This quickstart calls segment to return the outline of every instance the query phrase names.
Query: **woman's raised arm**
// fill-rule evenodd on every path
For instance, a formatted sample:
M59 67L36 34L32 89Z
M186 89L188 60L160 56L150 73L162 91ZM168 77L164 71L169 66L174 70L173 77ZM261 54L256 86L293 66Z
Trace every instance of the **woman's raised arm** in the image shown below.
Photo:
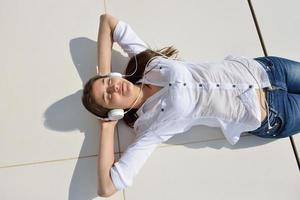
M114 17L110 15L106 14L104 14L100 16L100 21L98 34L97 49L97 56L98 56L97 60L98 64L97 69L98 67L98 73L102 75L111 72L111 58L113 42L113 32L117 24L118 20Z
M99 123L101 131L99 139L100 139L99 144L99 149L97 165L98 183L98 195L102 197L106 197L110 196L116 192L117 191L112 181L110 174L110 170L112 166L114 163L114 130L117 123L117 121L108 121L110 122L99 121Z

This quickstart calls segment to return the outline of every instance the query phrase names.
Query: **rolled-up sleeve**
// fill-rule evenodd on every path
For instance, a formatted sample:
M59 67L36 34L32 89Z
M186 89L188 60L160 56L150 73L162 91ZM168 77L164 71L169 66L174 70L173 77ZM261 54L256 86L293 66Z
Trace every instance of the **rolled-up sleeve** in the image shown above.
M118 162L114 163L110 171L112 180L117 190L120 190L132 185L134 177L136 176L148 158L151 154L162 141L157 135L152 133L153 132L149 132L137 138L136 138L134 142L130 144L122 155Z
M113 34L113 38L114 42L117 42L124 51L131 57L149 48L144 41L140 39L138 35L134 32L130 25L120 20L117 24L114 30Z

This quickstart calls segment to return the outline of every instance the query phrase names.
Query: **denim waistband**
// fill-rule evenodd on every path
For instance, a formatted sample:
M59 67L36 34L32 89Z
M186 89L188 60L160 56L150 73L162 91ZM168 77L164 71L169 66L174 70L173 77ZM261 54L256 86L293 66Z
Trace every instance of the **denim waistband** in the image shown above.
M271 119L274 115L276 116L278 112L274 109L273 110L274 100L274 95L273 91L281 88L274 86L275 81L274 76L272 72L270 67L273 65L272 61L266 57L259 57L261 58L257 58L253 59L255 60L261 64L261 65L265 70L266 71L271 84L271 87L264 88L265 93L266 95L267 109L267 114L263 121L262 120L261 125L263 125L269 121L269 122L273 119Z
M274 102L275 104L274 99L274 95L273 90L272 90L268 88L264 88L265 94L267 95L265 95L268 105L269 113L271 116L271 113L277 115L278 113L278 111L273 108ZM262 125L266 120L267 122L267 117L269 116L266 116L262 122Z
M254 60L256 60L265 70L266 71L271 84L271 87L268 87L269 92L270 91L280 89L285 89L282 87L278 87L279 83L276 83L276 81L273 73L271 67L273 67L273 63L271 59L267 57L257 57L259 58L254 58Z

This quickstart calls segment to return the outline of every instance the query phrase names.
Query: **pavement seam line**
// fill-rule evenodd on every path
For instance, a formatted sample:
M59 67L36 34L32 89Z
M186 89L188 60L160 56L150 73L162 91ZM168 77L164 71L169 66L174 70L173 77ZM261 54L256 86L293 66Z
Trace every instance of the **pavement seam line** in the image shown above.
M255 25L260 41L261 45L263 49L264 53L265 56L269 56L268 55L263 38L255 13L251 0L247 0L249 5L249 6ZM299 155L298 155L296 147L294 143L293 136L289 136L290 141L293 151L296 161L299 170L300 172L300 164Z
M0 170L3 169L11 168L16 167L30 166L35 165L50 163L66 161L71 160L75 160L87 158L96 157L99 155L97 154L95 155L83 156L75 157L60 159L53 160L41 161L36 162L26 163L11 165L4 166L0 166ZM115 152L114 155L117 154L121 153L119 152Z

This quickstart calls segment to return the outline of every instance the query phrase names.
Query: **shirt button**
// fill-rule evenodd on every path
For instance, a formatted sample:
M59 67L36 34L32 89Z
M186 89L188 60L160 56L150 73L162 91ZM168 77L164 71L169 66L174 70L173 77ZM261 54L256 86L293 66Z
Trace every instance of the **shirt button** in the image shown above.
M249 88L252 88L254 86L250 85L249 84Z
M199 83L199 87L202 87L204 85L200 84Z
M164 110L162 107L161 111L163 112Z
M231 85L234 87L236 87L236 85Z
M162 67L159 68L162 69Z
M170 86L173 84L169 83L169 87Z
M186 86L186 83L182 84L185 86Z
M219 87L221 85L218 84L215 86Z

